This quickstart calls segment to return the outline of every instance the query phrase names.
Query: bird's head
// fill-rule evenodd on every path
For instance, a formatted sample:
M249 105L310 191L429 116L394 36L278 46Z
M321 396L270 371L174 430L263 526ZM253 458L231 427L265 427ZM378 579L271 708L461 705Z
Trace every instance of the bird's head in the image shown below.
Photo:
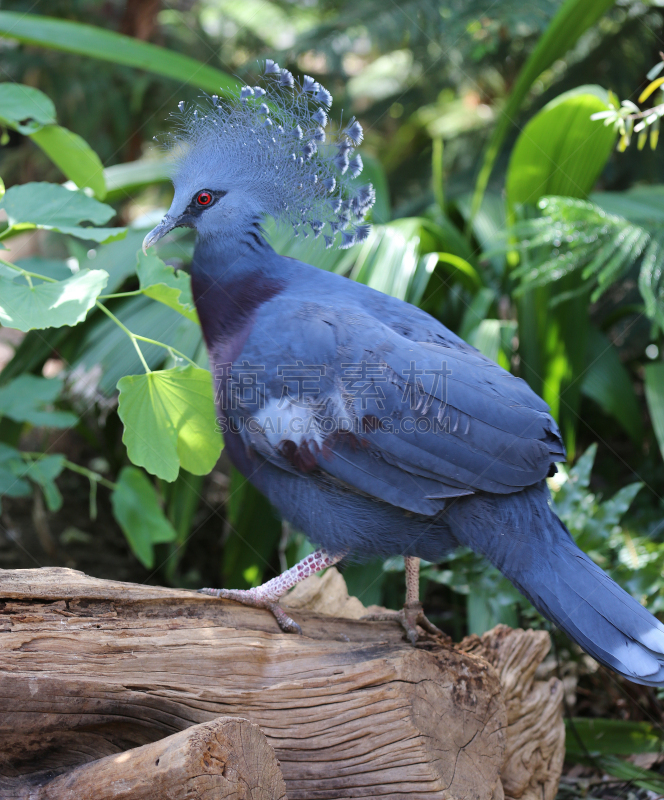
M328 142L325 131L332 95L308 75L299 84L289 72L268 59L265 66L266 88L244 86L236 97L223 100L215 96L206 100L205 107L188 108L181 102L176 132L170 138L169 144L175 155L174 196L170 209L160 224L144 238L144 250L177 226L194 227L201 238L220 236L232 237L257 218L268 215L293 226L295 234L323 235L329 248L340 233L340 247L345 248L366 238L369 228L361 223L376 198L371 184L358 187L352 180L362 171L362 160L354 151L363 138L362 127L354 119Z

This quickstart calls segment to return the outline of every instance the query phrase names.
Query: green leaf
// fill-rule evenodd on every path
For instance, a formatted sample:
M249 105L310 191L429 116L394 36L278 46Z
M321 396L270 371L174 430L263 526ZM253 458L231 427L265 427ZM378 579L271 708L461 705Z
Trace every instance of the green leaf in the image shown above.
M29 135L59 169L80 188L89 187L99 199L103 199L106 193L103 166L98 156L80 136L56 124L54 105L47 96L32 87L9 83L0 83L0 122L24 134Z
M35 426L61 428L67 428L76 425L78 418L72 413L47 409L56 401L62 390L63 381L57 378L48 379L29 374L25 374L6 384L0 388L0 417L8 417L17 422L27 422Z
M508 132L516 119L520 108L535 80L558 59L574 46L581 35L599 20L604 13L614 5L615 0L566 0L537 43L521 71L507 101L502 110L498 122L484 151L481 168L476 182L470 218L471 223L480 206L497 156Z
M519 136L511 154L506 181L507 198L510 206L528 203L535 204L543 195L556 195L585 198L595 183L613 149L616 134L613 129L591 121L590 114L608 108L607 91L597 86L583 86L560 95L550 102L529 121Z
M108 30L77 22L38 15L0 11L0 36L26 43L64 51L145 70L175 80L177 84L188 83L211 93L229 92L237 87L238 82L224 72L182 54Z
M170 182L172 165L168 158L160 158L158 159L143 159L132 162L110 166L104 169L104 175L107 191L107 200L123 199L128 193L149 185Z
M56 124L56 112L55 107L50 98L38 90L32 87L14 83L5 82L0 84L0 122L26 135L32 134L45 125Z
M427 250L421 245L426 234L427 221L418 217L406 217L391 222L385 225L374 225L367 240L356 249L352 248L348 253L355 252L355 263L350 273L352 279L400 299L413 300L412 295L421 263L421 257ZM417 293L421 294L426 286L419 286ZM435 262L432 258L431 267L435 266Z
M117 213L112 207L89 197L80 191L70 191L62 186L44 182L36 182L13 186L8 190L0 202L0 207L5 209L10 225L28 223L38 227L55 228L62 226L76 226L87 220L95 225L103 225Z
M657 773L636 766L617 757L646 753L658 753L662 751L664 744L662 733L656 726L646 722L638 722L610 719L576 717L571 720L565 720L566 734L566 759L573 762L586 763L599 766L610 775L623 780L634 781L637 786L661 793L664 789L664 778ZM588 759L587 753L591 754L592 762Z
M590 327L588 335L588 368L582 384L582 394L591 398L608 414L612 416L626 431L637 445L642 441L643 434L639 404L634 391L634 385L628 372L621 362L616 349L607 338L594 327Z
M98 199L103 200L106 194L106 189L103 166L99 157L82 137L58 125L49 125L33 133L31 137L61 171L80 188L89 187Z
M663 457L664 457L664 363L660 362L646 365L644 370L645 374L645 392L649 412L658 444Z
M192 296L190 279L188 274L183 271L176 272L172 267L164 263L154 252L150 251L147 255L140 250L138 254L137 273L139 278L141 291L147 296L172 308L182 315L195 322L199 322Z
M471 291L475 292L482 288L482 280L476 269L465 259L453 254L440 252L436 254L438 258L438 262L442 267Z
M102 243L111 242L126 236L127 228L111 228L79 227L80 222L89 221L96 225L103 224L116 213L113 208L85 195L82 191L71 191L60 185L41 182L18 185L10 188L0 200L0 207L6 210L10 226L16 226L19 231L34 228L57 231L83 239Z
M23 331L76 325L83 320L105 286L108 279L108 273L102 270L82 270L67 280L30 286L26 284L20 284L0 275L0 324Z
M214 466L221 452L222 440L217 428L210 373L206 370L189 366L125 377L117 383L120 392L118 413L125 427L123 438L131 461L166 481L174 481L177 477L180 466L196 475L208 474Z
M27 477L40 486L44 494L47 506L50 511L58 511L62 506L62 496L55 482L55 478L59 476L64 467L65 457L56 453L55 455L45 455L34 461L24 466L20 477Z
M154 544L171 542L176 539L176 531L165 516L161 507L154 487L142 470L130 466L122 469L115 488L111 496L111 501L114 515L125 535L133 553L148 570L154 566Z
M0 442L0 495L13 496L28 496L31 492L31 488L29 482L20 476L25 467L25 463L22 458L20 452L14 448Z

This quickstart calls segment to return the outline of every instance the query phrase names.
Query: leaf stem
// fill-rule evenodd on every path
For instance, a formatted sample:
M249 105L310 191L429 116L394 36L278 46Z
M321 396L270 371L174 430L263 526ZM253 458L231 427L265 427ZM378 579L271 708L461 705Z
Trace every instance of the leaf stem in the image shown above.
M36 273L25 270L12 263L0 258L0 263L14 270L26 278L32 287L32 284L30 278L40 279L46 282L54 283L58 282L55 279Z
M130 339L136 350L140 360L147 374L152 372L147 363L141 350L137 340L142 338L131 332L113 313L97 300L95 303L97 307L101 310L113 321L117 324L120 328ZM166 345L161 346L166 347Z
M71 471L78 473L89 479L91 483L99 484L111 490L115 490L117 488L117 484L105 478L100 474L65 459L64 466Z
M141 295L143 295L143 290L139 290L102 295L98 296L98 300L105 300L130 297Z
M192 366L197 366L196 362L189 357L187 355L167 344L151 339L135 334L133 334L137 340L158 346L168 350L172 357L176 356L185 360Z
M100 474L92 470L86 468L64 458L63 466L71 471L82 475L92 482L100 484L111 490L117 489L117 484L105 478ZM45 453L39 452L21 451L21 455L24 459L32 461L37 461L44 457Z

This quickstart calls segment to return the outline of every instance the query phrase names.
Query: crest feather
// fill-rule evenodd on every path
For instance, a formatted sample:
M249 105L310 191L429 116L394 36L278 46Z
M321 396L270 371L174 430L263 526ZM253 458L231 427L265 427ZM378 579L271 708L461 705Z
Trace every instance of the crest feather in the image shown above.
M301 82L271 59L267 59L263 73L264 86L245 86L232 98L207 97L197 106L178 105L177 126L168 143L175 150L178 170L185 174L202 163L221 188L237 186L254 193L261 207L278 221L292 225L296 233L304 224L303 236L310 231L316 238L322 234L327 246L332 246L340 233L340 247L345 248L366 238L369 226L361 224L376 198L371 184L357 187L352 180L362 171L362 158L353 152L363 139L362 127L355 119L332 136L326 130L332 95L310 76L304 76Z

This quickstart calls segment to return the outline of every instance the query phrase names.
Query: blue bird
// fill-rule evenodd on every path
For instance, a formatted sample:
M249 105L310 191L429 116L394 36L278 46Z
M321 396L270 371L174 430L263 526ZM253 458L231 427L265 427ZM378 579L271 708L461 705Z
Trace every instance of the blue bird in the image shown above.
M300 629L279 605L279 598L297 582L349 555L360 558L401 554L405 557L407 590L405 607L395 614L414 643L418 624L435 634L419 603L419 558L436 562L462 544L485 556L545 615L597 660L639 684L664 686L664 626L604 573L577 545L552 509L545 480L565 456L560 434L546 404L522 381L499 367L423 311L350 280L275 253L260 228L266 215L294 227L294 235L323 236L327 246L349 247L369 235L364 219L375 198L373 188L353 181L363 167L357 151L363 129L355 119L331 137L326 129L332 96L308 75L301 81L268 59L263 86L245 86L234 100L211 98L200 108L181 107L171 145L175 154L174 199L165 218L144 240L145 249L178 225L197 229L197 241L191 269L192 288L213 372L219 417L231 462L267 497L279 514L321 548L278 577L252 590L203 589L206 593L271 610L284 631Z

